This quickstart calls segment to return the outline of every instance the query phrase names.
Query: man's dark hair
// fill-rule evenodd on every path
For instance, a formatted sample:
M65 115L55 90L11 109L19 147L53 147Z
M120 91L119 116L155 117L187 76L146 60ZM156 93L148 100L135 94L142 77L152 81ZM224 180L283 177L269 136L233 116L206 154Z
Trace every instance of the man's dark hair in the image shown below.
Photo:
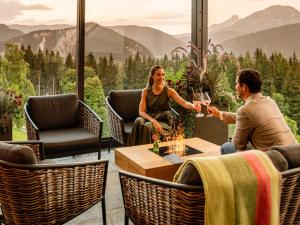
M260 74L258 71L250 69L243 69L237 72L238 80L238 81L240 85L245 84L249 89L251 93L256 93L261 92L262 80L261 82Z

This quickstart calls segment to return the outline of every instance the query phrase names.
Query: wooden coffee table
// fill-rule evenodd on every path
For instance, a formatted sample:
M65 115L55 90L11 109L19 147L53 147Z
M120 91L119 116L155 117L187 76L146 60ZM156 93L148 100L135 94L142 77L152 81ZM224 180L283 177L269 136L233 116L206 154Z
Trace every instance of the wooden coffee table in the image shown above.
M160 156L150 151L149 148L152 148L152 144L148 144L146 145L141 145L128 147L116 148L115 151L115 162L118 167L123 170L134 173L155 178L171 181L176 172L180 166L180 164L174 164L166 160ZM184 161L190 158L195 157L200 157L213 156L220 155L220 146L198 138L192 138L188 139L185 139L178 141L163 142L158 145L163 146L173 145L181 142L195 149L202 151L203 153L179 157Z

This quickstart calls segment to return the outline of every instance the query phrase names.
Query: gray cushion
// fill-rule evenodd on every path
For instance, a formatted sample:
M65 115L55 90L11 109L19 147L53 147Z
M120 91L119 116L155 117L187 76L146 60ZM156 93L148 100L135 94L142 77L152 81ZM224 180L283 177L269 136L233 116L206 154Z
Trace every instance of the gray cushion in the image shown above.
M289 145L275 146L270 149L275 150L281 153L287 160L289 165L289 169L300 167L300 144L292 144L294 145Z
M1 160L14 163L25 164L36 164L37 162L34 152L30 147L21 145L11 144L0 142L0 160Z
M78 128L70 128L53 130L43 131L40 132L40 140L44 142L44 148L45 152L61 152L65 150L78 150L82 148L86 148L91 147L98 146L99 142L99 136L92 134L80 127L76 127Z
M274 150L268 150L270 151L266 151L267 156L268 155L275 166L279 171L283 171L288 170L288 166L289 166L288 162L284 156L278 151Z
M141 97L142 92L141 88L136 90L115 90L110 92L109 97L109 102L114 110L118 113L118 115L122 117L125 122L127 122L134 121L138 115L139 105Z
M190 185L198 185L196 186L202 185L202 181L200 177L199 173L196 168L192 164L188 164L182 172L181 180L179 180L179 183Z
M40 130L45 130L65 128L76 127L78 126L78 100L77 95L73 94L66 94L62 95L42 96L37 96L29 97L28 102L27 108L30 116L33 121Z

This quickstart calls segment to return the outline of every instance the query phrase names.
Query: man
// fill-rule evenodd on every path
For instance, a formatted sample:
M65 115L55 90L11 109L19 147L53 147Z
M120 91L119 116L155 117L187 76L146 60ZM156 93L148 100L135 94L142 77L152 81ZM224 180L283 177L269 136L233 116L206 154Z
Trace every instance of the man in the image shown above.
M242 99L246 103L238 109L237 113L233 113L220 111L215 107L212 106L208 107L208 112L226 123L234 123L236 124L234 136L231 142L227 142L221 146L221 153L224 154L232 153L241 150L246 150L248 142L252 143L253 148L266 151L271 147L275 145L285 145L298 143L287 124L283 116L275 102L269 97L261 95L261 88L262 84L259 72L251 69L245 69L240 71L237 73L236 84L236 92L238 97Z

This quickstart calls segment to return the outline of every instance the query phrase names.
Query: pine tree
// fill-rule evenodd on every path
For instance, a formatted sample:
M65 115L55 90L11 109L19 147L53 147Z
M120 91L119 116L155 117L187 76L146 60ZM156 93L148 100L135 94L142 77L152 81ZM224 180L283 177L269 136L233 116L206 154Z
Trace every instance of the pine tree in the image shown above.
M71 56L70 52L66 58L65 63L65 67L68 68L75 68L75 63L72 58L72 54Z
M36 84L35 87L36 93L39 95L43 94L42 93L42 81L41 83L42 78L45 68L44 54L43 53L41 49L39 47L38 52L38 53L34 55L33 75L34 84Z
M99 59L98 70L98 75L100 79L101 81L105 75L106 74L108 65L107 59L104 55L104 57L100 57Z
M93 68L96 73L97 73L97 65L96 60L92 52L88 52L90 53L88 54L86 59L85 66L87 66Z
M262 78L263 84L262 89L264 94L270 96L272 96L273 90L274 92L273 78L270 74L270 63L265 53L263 53L262 49L256 49L254 56L255 65L255 69L260 72Z

